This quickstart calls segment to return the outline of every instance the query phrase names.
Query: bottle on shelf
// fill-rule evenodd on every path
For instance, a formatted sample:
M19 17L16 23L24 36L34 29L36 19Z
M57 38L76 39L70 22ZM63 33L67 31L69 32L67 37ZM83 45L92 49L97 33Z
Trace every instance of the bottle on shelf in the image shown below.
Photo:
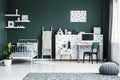
M65 29L65 35L67 35L67 29Z
M16 15L18 15L18 9L16 9Z

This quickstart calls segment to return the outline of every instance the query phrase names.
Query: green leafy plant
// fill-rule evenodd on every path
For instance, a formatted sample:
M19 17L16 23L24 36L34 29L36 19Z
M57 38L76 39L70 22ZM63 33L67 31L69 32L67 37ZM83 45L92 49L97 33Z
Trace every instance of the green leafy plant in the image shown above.
M10 43L8 43L7 48L6 47L3 51L4 57L5 55L5 59L11 59L13 53L12 50L12 44Z

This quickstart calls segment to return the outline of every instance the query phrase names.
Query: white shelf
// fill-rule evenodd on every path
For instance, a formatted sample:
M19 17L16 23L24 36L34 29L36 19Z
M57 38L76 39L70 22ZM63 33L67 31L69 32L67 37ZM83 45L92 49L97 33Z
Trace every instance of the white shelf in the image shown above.
M11 29L22 29L26 27L6 27L4 28Z
M8 26L5 26L6 29L22 29L26 28L22 25L15 25L14 27L15 22L30 22L30 20L28 20L28 15L21 15L18 13L18 9L16 9L16 12L12 14L5 14L5 16L10 17L17 17L17 19L13 21L9 22L8 20ZM21 18L21 20L19 19ZM21 16L22 16L23 17L21 17ZM12 26L13 26L13 27L12 28Z
M5 14L5 16L17 17L21 15L18 14Z
M17 22L30 22L30 20L25 21L19 20L20 21L16 20L14 21Z

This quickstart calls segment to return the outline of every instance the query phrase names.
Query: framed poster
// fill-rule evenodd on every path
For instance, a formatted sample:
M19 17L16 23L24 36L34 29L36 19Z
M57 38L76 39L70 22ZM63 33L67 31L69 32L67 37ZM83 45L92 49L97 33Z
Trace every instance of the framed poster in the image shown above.
M22 15L22 21L28 21L28 15Z
M87 11L85 10L74 10L70 11L70 22L87 22Z
M8 27L14 27L14 21L8 21Z

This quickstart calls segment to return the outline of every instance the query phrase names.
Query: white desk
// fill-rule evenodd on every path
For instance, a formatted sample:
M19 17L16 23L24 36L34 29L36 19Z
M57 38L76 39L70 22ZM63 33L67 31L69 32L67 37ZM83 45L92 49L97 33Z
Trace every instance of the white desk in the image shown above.
M83 46L90 46L91 48L92 44L92 43L87 42L89 43L85 42L86 43L82 42L83 43L77 43L77 61L80 62L80 56L79 58L80 54L79 51L80 53L80 47ZM103 56L103 44L98 45L100 46L99 49L98 56L99 54L99 58L102 62Z
M55 59L58 60L60 59L60 57L61 47L62 49L64 44L65 46L68 42L69 40L71 43L71 49L73 54L72 55L72 60L74 60L78 59L77 52L77 46L76 45L86 46L85 45L87 46L89 44L81 44L79 43L83 43L82 40L81 35L73 34L75 35L55 35ZM103 42L103 35L101 34L99 35L94 35L94 41L99 42L102 44ZM87 47L82 48L82 46L80 52L82 53L78 53L80 54L79 58L82 59L82 56L81 56L83 52L82 51L89 49L90 47L89 48ZM69 60L69 57L67 56L65 56L61 59L66 60ZM102 52L101 50L100 52Z

